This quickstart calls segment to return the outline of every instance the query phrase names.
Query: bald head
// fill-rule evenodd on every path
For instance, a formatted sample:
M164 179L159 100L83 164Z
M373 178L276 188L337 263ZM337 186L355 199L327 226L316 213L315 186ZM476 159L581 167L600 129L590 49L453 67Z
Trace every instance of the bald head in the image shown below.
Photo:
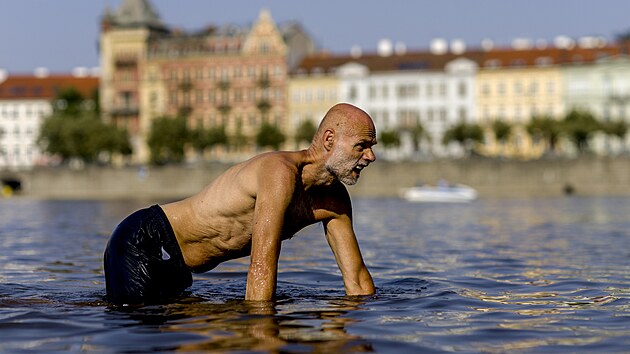
M339 103L330 108L321 122L313 140L315 141L320 138L327 130L331 130L338 134L349 136L352 136L365 129L369 129L374 130L374 125L370 116L363 110L353 105L345 103Z

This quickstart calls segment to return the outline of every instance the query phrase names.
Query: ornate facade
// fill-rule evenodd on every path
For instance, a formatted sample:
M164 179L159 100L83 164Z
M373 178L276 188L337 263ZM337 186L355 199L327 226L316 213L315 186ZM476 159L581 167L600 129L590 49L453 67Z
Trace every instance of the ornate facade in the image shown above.
M249 155L255 151L254 136L263 122L274 124L286 134L290 129L287 111L287 90L289 59L296 61L315 46L304 45L310 39L298 37L299 27L290 26L290 33L281 33L268 11L262 10L254 24L247 28L228 26L218 28L210 27L196 33L185 33L167 28L146 0L125 0L118 12L107 12L102 21L101 50L102 79L101 84L101 103L107 119L127 128L132 137L135 163L148 161L149 153L146 143L152 120L162 116L185 116L190 128L223 126L235 142L231 156Z

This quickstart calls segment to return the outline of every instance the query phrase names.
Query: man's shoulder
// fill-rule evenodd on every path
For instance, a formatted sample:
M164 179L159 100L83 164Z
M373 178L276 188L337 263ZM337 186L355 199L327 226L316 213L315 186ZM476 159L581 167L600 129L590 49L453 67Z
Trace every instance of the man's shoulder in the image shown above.
M296 153L288 152L268 152L259 155L251 161L255 169L263 173L272 172L283 172L281 171L296 173L299 165L299 157L294 154Z

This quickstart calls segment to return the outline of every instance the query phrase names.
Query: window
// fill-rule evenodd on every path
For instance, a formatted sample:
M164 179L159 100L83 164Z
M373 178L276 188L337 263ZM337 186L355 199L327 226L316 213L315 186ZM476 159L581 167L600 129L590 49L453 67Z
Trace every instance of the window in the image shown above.
M158 96L157 92L153 91L150 94L149 98L150 104L152 108L156 108L155 107L158 101Z
M535 65L540 67L544 67L549 66L553 64L553 59L550 57L539 57L535 59Z
M284 76L285 73L283 67L279 65L276 65L274 69L274 75L278 77Z
M439 112L439 118L441 122L445 122L447 118L447 110L445 108L441 108Z
M349 99L353 100L357 98L358 94L357 93L357 88L355 86L351 86L349 89L349 91L348 95Z
M172 105L176 105L177 103L177 92L175 91L171 91L169 97L169 103Z
M462 121L466 121L468 119L467 115L467 109L464 107L460 107L458 112L459 118Z
M337 101L337 90L333 88L334 89L330 89L328 95L330 101Z
M242 102L243 98L243 96L242 89L239 88L234 90L234 98L235 102Z
M490 87L489 83L485 82L484 81L481 87L482 87L482 93L484 96L488 96L490 93Z
M522 83L520 81L516 81L514 84L514 92L517 96L518 95L522 94Z
M488 59L484 64L485 67L488 68L496 68L501 67L501 61L498 59Z
M259 52L262 54L268 54L270 52L270 48L267 42L261 42L259 48Z
M465 97L467 94L467 87L466 83L462 81L463 82L459 82L458 87L458 93L460 97Z
M498 84L497 90L500 95L506 94L505 93L505 89L506 91L505 84L503 81L500 81Z
M317 101L320 102L324 102L325 100L325 90L323 88L319 88L317 91Z
M447 95L447 88L446 84L442 82L439 86L439 93L441 97L446 97Z

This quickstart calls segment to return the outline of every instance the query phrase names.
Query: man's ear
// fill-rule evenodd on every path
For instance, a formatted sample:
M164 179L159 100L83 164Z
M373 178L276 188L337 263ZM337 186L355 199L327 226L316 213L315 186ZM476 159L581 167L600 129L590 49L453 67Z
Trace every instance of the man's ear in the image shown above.
M333 130L332 129L328 129L324 132L323 137L324 148L328 151L331 151L333 147L335 134Z

